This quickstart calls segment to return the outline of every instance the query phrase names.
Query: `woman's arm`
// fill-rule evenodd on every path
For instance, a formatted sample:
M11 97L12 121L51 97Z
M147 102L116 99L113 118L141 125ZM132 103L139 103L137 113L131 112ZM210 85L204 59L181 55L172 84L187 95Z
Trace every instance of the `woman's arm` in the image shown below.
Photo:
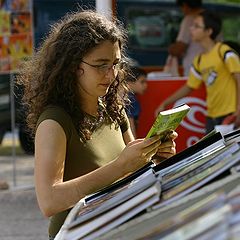
M129 117L128 120L129 118L130 127L133 137L136 138L136 130L135 121L133 117Z
M135 138L130 127L129 129L128 127L127 132L126 130L123 134L123 138L126 145L130 142L134 140Z
M66 152L66 137L63 129L58 123L52 120L44 120L39 126L36 133L35 142L35 177L36 191L39 204L41 210L46 216L50 216L62 211L68 209L77 203L81 198L102 188L121 178L131 172L135 171L144 165L149 161L150 157L156 153L160 143L159 141L159 137L155 137L146 140L140 139L132 141L133 137L129 130L124 133L124 139L127 144L126 148L121 153L118 158L117 158L108 164L93 171L87 174L71 180L63 182L63 178Z

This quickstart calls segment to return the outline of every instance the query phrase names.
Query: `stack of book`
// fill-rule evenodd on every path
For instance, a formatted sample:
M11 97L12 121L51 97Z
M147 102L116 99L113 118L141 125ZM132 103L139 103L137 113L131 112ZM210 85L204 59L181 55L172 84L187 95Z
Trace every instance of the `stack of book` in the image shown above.
M226 199L225 195L221 194L213 194L189 207L179 212L173 217L171 217L160 223L155 225L139 239L146 239L150 240L161 239L193 239L197 240L204 239L228 239L229 233L229 224L228 219L231 214L231 206L228 204L226 204Z
M68 240L81 239L96 239L131 219L140 213L156 210L163 208L211 182L223 173L230 170L234 166L240 162L240 150L238 142L238 132L236 131L224 138L219 132L214 133L187 149L164 161L157 165L147 165L135 173L98 192L83 199L71 211L56 240L64 239ZM214 223L214 229L223 225L226 217L230 210L224 206L221 208L207 211L207 213L202 215L196 210L196 215L189 215L183 222L187 222L199 215L199 220L196 219L196 224L206 218L217 215L219 220ZM161 225L157 227L157 233L162 232L165 227ZM156 231L151 232L146 232L148 237ZM197 236L198 232L197 230L193 236ZM177 224L176 228L180 227Z
M161 184L154 173L152 168L148 166L125 179L122 180L92 195L88 196L82 200L80 206L76 206L72 210L73 214L71 213L67 219L61 231L65 238L58 238L61 239L71 240L78 239L95 239L99 236L128 220L154 204L159 201L161 190Z
M155 167L154 168L157 174L161 175L162 179L162 194L160 203L157 203L153 208L155 209L168 204L197 189L216 178L225 172L229 170L240 161L240 148L238 142L227 143L220 133L216 133L210 137L203 140L182 152L183 158L180 158L177 154L166 164L168 165L173 162L175 163L162 169L161 164ZM209 141L209 145L201 150L201 146ZM214 138L219 140L212 142Z
M136 238L131 237L131 239L146 239L150 240L161 239L169 240L176 239L188 239L201 240L206 239L217 240L240 239L240 189L239 187L228 194L221 191L216 192L207 196L206 197L182 210L179 211L160 222L156 222L156 224L150 225L148 229L140 236Z
M236 189L229 194L228 195L228 202L231 206L232 213L230 218L229 221L230 235L229 239L233 239L231 240L237 239L235 240L240 239L240 187L239 185Z
M172 222L165 230L169 229L174 222L179 221L174 230L172 229L168 232L164 230L164 237L157 237L154 239L199 239L197 238L188 238L181 235L182 228L188 231L193 230L202 232L198 234L204 236L205 230L209 231L208 221L204 221L206 226L202 225L200 230L195 222L198 216L194 211L197 210L196 206L202 205L201 202L205 204L210 195L215 195L212 207L219 210L223 203L227 203L227 196L232 193L237 194L239 190L240 174L234 174L207 185L196 191L183 197L177 201L173 202L166 206L153 211L147 212L134 218L111 231L101 236L98 240L110 240L115 239L128 240L141 239L146 235L145 239L149 239L148 237L159 229L158 234L162 234L163 228L162 228L166 223ZM236 237L237 227L239 230L239 222L235 221L235 224L231 223L230 218L235 219L239 216L239 210L238 212L231 207L231 215L224 215L224 222L228 224L228 228L225 228L223 232L227 234L229 239L240 239L240 238L229 238L230 231L234 231ZM192 224L186 219L182 223L182 218L177 216L181 216L185 213L191 214L192 218L191 217ZM179 236L174 238L168 238L168 234L169 234L176 230L179 234ZM223 238L216 237L208 238L199 238L208 240L211 239L218 240ZM205 212L206 215L208 211L214 210L209 208ZM215 228L217 224L211 227ZM188 227L184 226L189 223ZM220 231L216 230L220 235Z

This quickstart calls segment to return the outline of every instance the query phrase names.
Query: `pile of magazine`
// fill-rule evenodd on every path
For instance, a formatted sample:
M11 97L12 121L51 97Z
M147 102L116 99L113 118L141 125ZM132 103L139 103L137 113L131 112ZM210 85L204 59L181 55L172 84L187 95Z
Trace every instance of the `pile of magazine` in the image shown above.
M64 225L61 230L61 237L55 239L67 239L71 240L78 239L94 239L133 217L159 201L161 193L161 185L150 164L148 165L126 178L100 191L81 200L72 210L66 220Z
M239 162L240 158L240 147L238 143L228 139L222 137L221 133L218 132L194 145L181 153L176 155L167 161L165 166L163 169L161 164L153 168L162 178L162 190L161 201L153 207L154 209L166 205L199 188L225 173Z
M125 225L132 232L129 222L133 221L141 216L155 212L162 211L180 201L185 197L208 184L216 182L230 174L232 169L239 169L240 157L239 138L240 130L236 130L223 137L220 132L214 132L209 135L194 145L157 165L152 165L148 164L138 171L129 176L98 192L83 199L72 209L56 239L57 240L64 239L68 240L81 239L96 239L104 236L116 231L117 227ZM226 202L226 195L217 194L204 200L198 202L191 208L182 213L177 211L174 215L179 214L177 220L163 218L163 223L158 222L151 224L151 228L141 233L142 239L159 239L159 236L170 236L163 239L176 239L177 234L181 235L189 229L195 224L194 232L184 239L215 239L216 232L221 232L222 236L229 236L231 230L236 236L239 232L239 223L238 219L239 213L236 214L236 220L233 216L231 221L226 219L233 214L233 210L240 206L239 200L240 196L239 192L234 195ZM207 230L200 224L210 218L209 230ZM213 238L196 238L201 235L206 231L206 236L213 236ZM140 232L141 227L137 230L141 220L137 223L132 224L137 228L134 231ZM122 234L120 239L130 239L124 237L125 231L119 230ZM131 239L141 239L140 235L137 237L131 236Z
M240 209L239 188L240 174L230 175L220 180L205 186L197 191L183 197L177 201L157 210L148 212L136 217L116 228L98 238L98 240L106 240L119 239L123 240L134 239L202 239L210 240L229 239L240 239L240 224L239 219Z

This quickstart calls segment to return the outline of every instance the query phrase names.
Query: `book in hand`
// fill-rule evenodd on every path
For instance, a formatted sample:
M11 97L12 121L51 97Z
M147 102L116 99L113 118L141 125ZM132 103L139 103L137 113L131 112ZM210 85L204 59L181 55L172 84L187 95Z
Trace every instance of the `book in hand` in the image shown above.
M174 108L163 111L161 111L158 115L151 128L146 137L147 138L149 138L156 135L160 135L161 137L161 141L165 141L171 131L176 129L187 114L189 112L190 108L187 104L183 104Z

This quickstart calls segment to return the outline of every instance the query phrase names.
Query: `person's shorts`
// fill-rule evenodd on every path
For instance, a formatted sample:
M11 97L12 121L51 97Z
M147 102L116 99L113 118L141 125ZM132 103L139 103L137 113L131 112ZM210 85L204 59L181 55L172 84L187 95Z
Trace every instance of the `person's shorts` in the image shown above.
M233 113L229 114L219 117L214 118L208 117L206 117L206 134L207 134L212 131L215 127L217 125L221 125L224 119L228 116L232 114Z

